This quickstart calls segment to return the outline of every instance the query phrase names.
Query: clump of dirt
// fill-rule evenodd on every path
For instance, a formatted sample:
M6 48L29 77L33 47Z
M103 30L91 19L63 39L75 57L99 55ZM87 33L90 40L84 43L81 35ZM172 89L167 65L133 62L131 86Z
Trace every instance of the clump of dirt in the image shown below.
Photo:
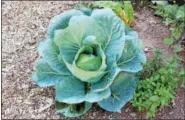
M49 21L52 17L64 11L72 8L77 2L73 1L54 1L56 2L48 1L50 2L42 1L25 1L21 2L15 1L7 1L2 3L2 119L28 119L26 118L34 119L54 119L65 118L64 116L56 112L54 104L54 88L42 88L38 86L31 80L30 75L33 70L33 66L32 64L38 56L36 49L36 44L38 41L46 38L46 32ZM168 47L162 44L162 39L168 36L169 32L167 28L162 24L160 18L154 17L150 9L146 8L142 10L135 13L136 20L135 21L136 24L134 28L138 33L143 42L143 48L154 48L158 47L163 49L166 55L170 54ZM108 112L103 110L96 104L84 115L78 118L99 119L123 119L144 118L143 114L137 113L132 107L129 103L123 107L121 113L116 113ZM180 119L184 119L184 109L181 108L184 102L184 92L180 87L177 91L177 96L173 102L173 107L166 107L159 109L156 118L175 119L179 118ZM150 52L146 53L149 55Z

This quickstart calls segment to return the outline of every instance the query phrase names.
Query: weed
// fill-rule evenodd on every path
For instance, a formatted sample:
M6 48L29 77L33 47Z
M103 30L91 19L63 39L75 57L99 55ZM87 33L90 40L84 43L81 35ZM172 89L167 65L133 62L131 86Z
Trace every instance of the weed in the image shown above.
M178 59L175 55L167 61L163 60L161 53L159 50L153 52L153 56L144 67L144 68L141 72L141 77L139 81L138 80L138 85L133 98L131 101L132 105L138 109L136 110L143 111L147 110L146 116L147 118L152 117L154 117L157 109L159 107L162 105L168 105L170 101L170 99L174 98L176 89L178 84L178 82L184 74L184 71L182 70L179 72L177 69L179 65L178 64Z

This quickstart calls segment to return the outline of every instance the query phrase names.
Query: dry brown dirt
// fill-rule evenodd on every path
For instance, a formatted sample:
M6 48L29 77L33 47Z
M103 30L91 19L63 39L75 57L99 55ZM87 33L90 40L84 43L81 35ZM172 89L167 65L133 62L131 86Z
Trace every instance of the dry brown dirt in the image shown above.
M35 83L30 80L30 75L33 70L33 62L38 56L36 50L36 42L45 38L48 23L51 18L52 17L64 11L72 8L76 2L68 1L54 1L56 2L48 1L50 2L42 1L25 1L21 2L17 1L7 1L2 3L2 113L2 118L5 119L53 119L66 118L56 112L54 104L54 88L42 88L38 87ZM143 48L154 48L158 47L163 49L165 54L168 56L170 52L167 46L165 46L161 43L163 38L169 35L168 29L162 24L160 19L153 16L151 10L147 8L140 10L135 13L135 24L134 28L138 33L143 42ZM115 113L107 112L99 108L96 104L84 115L79 118L100 119L129 119L144 118L144 114L136 113L129 103L124 107L122 109L122 113ZM180 86L177 90L177 97L173 100L173 104L168 107L160 108L155 118L176 119L184 119L184 102L185 104L184 97L185 92Z

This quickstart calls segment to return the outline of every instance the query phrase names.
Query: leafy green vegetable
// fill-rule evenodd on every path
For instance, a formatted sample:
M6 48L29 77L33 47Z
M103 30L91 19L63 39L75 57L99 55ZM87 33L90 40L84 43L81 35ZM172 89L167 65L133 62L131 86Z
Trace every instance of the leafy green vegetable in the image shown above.
M160 16L162 17L165 24L169 26L170 26L171 34L169 38L165 38L164 41L165 44L170 45L172 44L181 37L182 32L183 33L185 25L185 4L180 6L179 6L176 4L170 5L169 3L168 5L164 4L157 4L157 6L153 6L153 7L155 10L155 15Z
M38 50L40 57L34 64L35 70L32 75L32 78L40 87L55 86L56 92L56 105L57 111L62 113L68 117L76 117L85 114L91 107L92 103L97 102L103 109L114 112L119 110L131 99L136 86L137 77L135 75L138 71L142 70L142 65L146 62L146 58L142 48L141 43L136 32L134 31L128 26L109 8L91 10L87 8L76 10L71 10L56 16L51 19L47 33L47 38L38 44Z
M184 46L183 44L184 38L183 38L185 30L184 27L185 29L185 4L180 0L177 1L174 1L178 4L167 4L169 5L163 4L158 4L157 6L153 6L153 7L155 10L155 14L162 17L165 24L168 25L169 28L171 32L171 35L163 40L164 44L169 45L173 48L173 51L176 57L180 57L177 59L181 62L185 60L182 59L184 59L183 54L177 54L184 51Z
M153 74L159 69L163 67L163 61L161 53L161 50L160 49L156 49L152 51L152 55L151 57L144 66L143 70L138 73L140 77L141 80L143 80L143 79L151 77L152 73Z
M140 80L138 81L138 85L135 91L133 99L131 101L132 105L138 109L140 111L147 111L146 117L148 118L150 117L154 117L156 112L157 108L162 105L168 105L170 101L170 99L174 98L175 94L175 89L177 88L178 82L182 78L184 77L184 71L180 70L180 71L176 68L178 68L177 57L175 56L171 58L173 59L166 61L164 61L164 60L159 52L160 51L155 51L153 55L153 56L144 67L144 68L140 73Z

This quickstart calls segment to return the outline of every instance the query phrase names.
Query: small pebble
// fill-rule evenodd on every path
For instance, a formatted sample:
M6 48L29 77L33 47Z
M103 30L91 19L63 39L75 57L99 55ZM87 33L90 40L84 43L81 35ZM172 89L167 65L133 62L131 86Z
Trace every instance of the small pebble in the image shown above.
M53 102L53 99L49 98L46 98L46 102L50 104L54 103Z
M131 116L134 117L136 116L136 113L130 113Z
M94 119L94 117L92 116L90 116L90 119Z
M32 39L32 40L29 41L29 44L33 45L34 43L35 45L36 41Z
M171 112L168 114L173 114L175 112Z
M147 53L149 50L149 48L145 47L144 49L144 53L145 51Z
M173 98L171 102L173 107L174 106L177 104L175 104L175 100Z

